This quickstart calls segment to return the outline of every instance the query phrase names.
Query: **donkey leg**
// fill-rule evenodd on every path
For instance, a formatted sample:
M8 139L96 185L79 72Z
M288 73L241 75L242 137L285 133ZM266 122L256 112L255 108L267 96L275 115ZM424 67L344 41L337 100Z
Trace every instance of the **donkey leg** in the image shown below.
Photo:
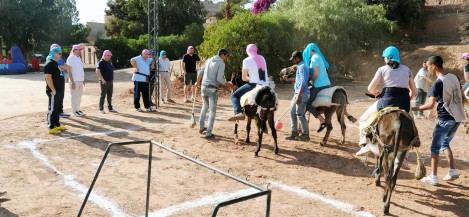
M346 106L344 103L342 106L341 104L336 112L337 119L340 124L341 127L342 139L339 144L341 146L345 144L345 135L346 127L345 120L344 116L346 111Z
M324 112L325 118L326 127L327 127L326 133L321 143L319 144L322 146L326 145L331 132L333 128L332 125L331 121L332 117L332 114L336 111L337 107L336 106L332 106L330 107L331 109L332 111L326 109ZM332 108L333 108L335 109L332 110Z
M382 165L379 165L379 157L381 156L378 156L374 157L376 158L376 164L374 164L378 166L376 167L380 167L376 170L375 177L375 186L379 186L377 187L381 186L380 177L381 179L381 172L379 171L382 171Z
M274 117L274 111L269 111L268 113L268 117L267 119L271 130L272 136L274 140L274 145L275 145L274 149L274 153L277 154L278 154L277 137L277 133L275 128Z
M258 153L260 150L262 142L262 138L264 129L266 126L267 119L263 119L263 121L262 119L259 127L258 130L258 140L256 149L255 154L255 156L258 156Z
M236 121L234 126L233 131L234 136L235 144L238 144L239 140L238 142L238 121Z
M388 185L388 192L383 211L385 215L389 214L389 212L391 197L392 193L397 181L398 174L399 172L406 155L407 151L408 150L404 151L398 151L394 159L393 166L392 164L393 170L392 175L389 180L390 181Z
M251 125L252 117L248 116L247 122L246 129L247 134L245 142L248 143L250 143L250 135Z

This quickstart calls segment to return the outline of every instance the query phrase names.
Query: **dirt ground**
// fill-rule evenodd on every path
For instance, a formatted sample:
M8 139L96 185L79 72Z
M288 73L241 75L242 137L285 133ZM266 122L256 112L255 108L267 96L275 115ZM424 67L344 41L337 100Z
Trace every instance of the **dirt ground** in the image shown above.
M58 136L48 135L46 128L47 99L43 74L0 76L0 90L4 93L0 100L0 192L7 191L8 201L0 204L0 217L27 216L73 216L77 214L102 158L108 143L151 139L210 165L264 187L268 186L272 191L271 216L381 216L383 204L381 200L382 188L374 186L374 180L369 174L374 167L374 160L368 159L369 166L363 166L354 154L357 150L358 131L357 124L347 122L346 143L343 147L336 144L340 138L339 125L334 121L334 127L329 144L323 147L318 146L325 132L317 134L318 122L313 119L310 124L311 142L287 141L283 139L289 134L290 122L287 115L281 119L285 127L278 133L279 155L273 154L273 141L270 135L265 135L259 158L254 156L255 143L258 137L251 131L252 143L235 145L232 133L233 124L225 120L232 114L232 104L226 96L220 97L214 131L215 138L208 140L198 133L198 128L189 128L187 123L190 118L192 104L184 104L180 96L175 98L176 104L162 104L155 113L139 113L133 108L129 70L117 70L113 101L114 107L120 112L102 114L98 112L99 86L94 72L87 71L82 109L86 116L61 119L61 123L67 126L69 130ZM252 193L252 189L154 146L152 164L152 178L149 209L152 216L210 216L214 203ZM396 216L466 216L469 211L469 150L467 144L468 136L461 127L451 144L456 164L462 176L458 180L447 182L440 180L449 171L446 157L442 157L438 173L441 184L437 186L430 186L414 179L413 175L416 165L416 157L413 151L409 154L410 170L401 170L393 196L390 213ZM117 147L111 151L82 216L144 216L148 154L148 145L139 144ZM338 84L344 86L349 94L349 110L357 119L373 101L364 97L368 81ZM265 216L266 198L262 197L220 209L219 216ZM429 148L435 119L416 121L422 142L421 152L429 171ZM276 84L281 104L276 114L277 119L288 109L293 88L291 84ZM70 114L70 95L66 91L64 109ZM201 104L197 102L195 112L198 119ZM240 139L245 138L246 133L242 125Z

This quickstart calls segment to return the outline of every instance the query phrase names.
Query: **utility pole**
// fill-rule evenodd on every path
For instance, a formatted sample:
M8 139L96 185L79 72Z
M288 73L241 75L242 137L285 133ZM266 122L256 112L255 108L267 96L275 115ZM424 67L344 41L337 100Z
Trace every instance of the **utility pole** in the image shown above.
M158 37L158 8L159 0L148 0L148 38L148 49L154 51L156 56L154 62L155 60L155 77L149 79L154 79L154 93L151 98L150 101L155 103L155 108L159 108L161 99L160 94L159 66L158 61L159 48L158 45L159 44ZM151 88L150 84L148 88Z

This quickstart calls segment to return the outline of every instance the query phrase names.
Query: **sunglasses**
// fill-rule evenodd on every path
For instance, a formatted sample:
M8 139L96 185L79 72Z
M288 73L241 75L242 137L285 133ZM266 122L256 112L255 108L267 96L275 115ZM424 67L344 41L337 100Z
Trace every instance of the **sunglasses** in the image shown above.
M61 55L63 54L59 52L56 54Z

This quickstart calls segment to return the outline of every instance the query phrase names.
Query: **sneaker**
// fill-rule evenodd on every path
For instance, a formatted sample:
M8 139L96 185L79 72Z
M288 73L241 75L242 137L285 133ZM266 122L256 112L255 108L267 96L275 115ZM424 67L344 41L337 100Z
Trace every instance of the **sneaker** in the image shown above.
M146 109L148 113L149 112L154 112L157 110L155 108L151 107Z
M439 184L438 182L438 178L437 176L429 175L429 176L422 178L421 181L427 184L433 185L435 186Z
M285 138L287 140L294 140L300 135L296 132L291 132L291 135Z
M176 102L171 99L168 99L167 102L171 103L175 103Z
M188 101L186 95L184 98L184 103L187 103Z
M60 126L53 128L55 129L62 130L60 131L68 130L64 125L60 125Z
M51 129L49 129L48 132L50 134L61 134L61 131L59 129L55 128Z
M137 108L136 111L139 112L143 112L144 110L140 108Z
M309 141L310 139L309 134L306 134L304 133L299 136L295 138L295 140L304 141Z
M79 113L83 116L87 115L81 111L78 111L78 113Z
M78 111L74 113L74 116L77 117L82 117L83 115L79 112Z
M361 148L357 153L356 151L356 156L362 156L370 152L371 152L371 150L369 146L367 145L365 145L365 146Z
M118 111L113 108L109 109L109 112L116 113L118 113L116 112ZM103 111L104 111L104 110L103 109Z
M204 128L199 128L199 133L201 133L201 134L207 130L207 128L203 127Z
M214 138L214 135L210 133L209 135L208 132L205 136L206 139Z
M104 109L100 109L99 112L103 114L105 114L105 113Z
M450 181L455 180L459 178L459 174L457 170L455 169L450 169L448 174L442 179L445 181Z
M65 113L61 113L60 112L59 117L64 118L69 118L70 116L70 115Z
M228 121L232 121L243 120L245 119L245 117L243 113L239 113L235 115L234 116L229 118Z

